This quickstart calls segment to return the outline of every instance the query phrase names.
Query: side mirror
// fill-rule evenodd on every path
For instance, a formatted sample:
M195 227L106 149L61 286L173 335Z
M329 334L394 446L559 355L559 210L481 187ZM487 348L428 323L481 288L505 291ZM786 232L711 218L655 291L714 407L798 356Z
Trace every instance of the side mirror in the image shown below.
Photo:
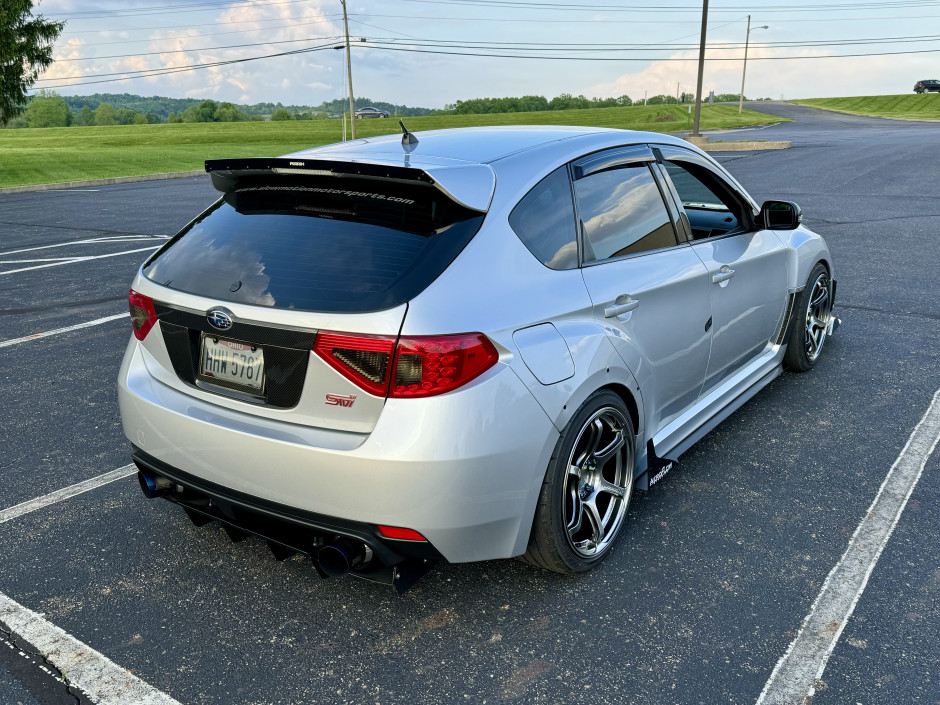
M797 228L802 220L802 210L796 203L784 201L765 201L762 206L758 218L758 223L766 229L775 230L791 230Z

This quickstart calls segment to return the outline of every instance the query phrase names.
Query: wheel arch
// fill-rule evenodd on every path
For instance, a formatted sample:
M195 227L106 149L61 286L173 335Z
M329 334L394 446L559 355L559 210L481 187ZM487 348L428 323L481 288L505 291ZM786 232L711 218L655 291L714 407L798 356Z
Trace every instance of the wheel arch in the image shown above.
M610 383L598 389L597 391L609 390L618 395L628 409L635 433L639 433L640 423L639 406L633 394L626 385L619 383Z

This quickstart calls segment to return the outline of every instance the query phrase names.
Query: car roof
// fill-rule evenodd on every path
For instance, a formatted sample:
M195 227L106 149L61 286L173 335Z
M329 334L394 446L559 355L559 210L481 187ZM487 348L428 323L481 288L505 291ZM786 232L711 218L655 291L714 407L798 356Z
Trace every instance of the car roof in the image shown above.
M410 156L413 163L446 160L452 160L482 164L489 164L509 156L561 141L593 136L618 137L622 142L674 141L665 135L594 127L528 125L461 128L416 132L419 143ZM332 144L298 152L285 156L385 162L391 157L400 162L403 157L400 133Z
M352 162L420 169L432 177L438 187L459 203L476 210L487 211L495 190L497 172L523 163L528 175L543 174L578 156L610 147L646 143L674 144L698 152L696 147L683 140L666 134L593 127L528 125L492 127L458 128L414 133L419 143L409 152L404 151L399 133L332 144L284 155L283 158Z

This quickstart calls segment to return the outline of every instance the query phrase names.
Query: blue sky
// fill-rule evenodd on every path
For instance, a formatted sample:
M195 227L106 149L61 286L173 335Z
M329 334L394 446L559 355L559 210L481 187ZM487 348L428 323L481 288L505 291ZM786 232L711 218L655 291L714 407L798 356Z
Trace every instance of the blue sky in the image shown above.
M399 104L440 107L461 99L531 94L543 95L632 96L694 91L702 3L691 0L504 0L348 0L355 95ZM37 11L69 23L56 45L56 61L35 88L50 87L63 94L107 92L206 98L244 103L266 101L306 105L345 96L345 53L333 49L343 32L341 0L42 0ZM750 97L788 98L909 93L917 79L940 78L940 0L752 2L711 0L704 91L738 92L748 14L752 15L746 93ZM184 71L195 64L212 64L308 48L317 51ZM425 52L520 55L536 58L483 57ZM169 68L177 71L117 81L111 79ZM817 58L834 54L913 53L843 58Z

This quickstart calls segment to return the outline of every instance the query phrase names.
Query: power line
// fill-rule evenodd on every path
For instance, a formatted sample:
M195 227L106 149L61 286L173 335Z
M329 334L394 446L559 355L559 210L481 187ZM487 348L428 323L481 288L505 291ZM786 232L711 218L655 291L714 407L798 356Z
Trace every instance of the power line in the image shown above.
M460 6L470 6L509 9L568 11L639 12L700 12L700 5L633 5L633 6L573 3L537 2L522 0L400 0L406 2L439 5ZM771 5L760 8L764 12L822 12L846 9L858 10L871 9L895 10L900 8L919 7L934 7L940 4L937 0L899 0L895 2L860 2L796 5ZM718 12L739 12L748 10L750 6L719 6L712 9Z
M228 9L244 3L239 0L228 0L223 3L191 3L171 6L175 9L167 9L167 5L148 8L135 8L131 9L79 11L60 13L50 13L49 17L63 17L71 21L90 20L96 20L106 17L132 17L212 11ZM310 2L310 0L254 0L250 6L265 6L294 4L300 2ZM191 8L189 9L176 9L178 8Z
M309 53L335 48L333 44L292 50L279 53L197 64L184 67L169 67L153 69L100 74L69 76L50 79L39 79L46 81L56 81L89 78L110 77L119 76L119 78L102 78L102 80L80 81L73 83L50 86L44 86L43 89L51 89L93 84L113 82L198 70L271 58L281 57Z
M299 39L239 44L197 48L168 50L153 52L87 57L80 57L69 59L57 59L55 63L68 63L82 61L89 61L120 58L152 56L157 55L181 53L192 53L204 51L274 45L322 40L340 40L340 35L322 36Z
M108 32L123 32L152 31L166 29L192 29L200 27L211 26L247 24L256 24L262 22L285 22L283 17L265 19L234 21L221 21L197 24L117 28L99 28L92 30L80 30L73 32L63 32L62 35L91 34L96 34ZM342 15L302 15L292 19L300 20L315 17L321 17L322 19L309 22L291 22L287 24L216 33L207 33L198 35L202 37L253 32L307 25L328 23ZM93 44L86 44L82 46L93 46L158 41L175 41L178 37L154 38L148 38L110 42L97 42Z
M495 49L526 51L580 51L593 53L612 51L645 51L666 52L698 48L696 44L674 44L682 37L664 42L633 44L592 42L589 46L581 43L535 42L511 42L460 40L434 40L405 35L416 41L408 43L421 47ZM796 48L940 41L940 35L911 35L907 36L791 41L754 42L749 45L756 48ZM57 59L57 63L64 63L170 54L232 49L314 41L339 39L341 35L332 35L283 40L167 50L150 52ZM735 50L745 48L740 42L712 42L708 47L713 50ZM377 37L372 42L387 43L401 41L394 38ZM732 22L714 29L728 26ZM186 37L173 39L178 41Z
M587 57L536 55L504 54L464 52L456 52L426 49L414 49L398 46L387 46L370 43L361 47L379 50L444 55L546 60L577 61L650 61L664 62L689 61L689 58L677 57L666 58L656 57ZM756 61L783 60L800 60L902 55L916 54L940 53L940 49L882 52L847 54L755 57L749 60ZM706 61L740 61L740 57L708 57Z
M49 89L122 81L203 69L271 58L308 53L337 47L333 44L329 44L264 55L185 66L101 74L89 74L39 80L46 81L56 81L93 78L93 81L84 80L74 83L43 87ZM676 57L669 58L651 57L587 57L485 53L478 51L446 51L442 49L424 49L380 44L377 40L366 44L356 45L363 48L385 51L474 57L572 61L688 61L688 58ZM940 53L940 49L926 49L891 52L871 52L847 54L776 56L751 58L753 61L809 60ZM707 61L739 61L739 57L709 57Z

